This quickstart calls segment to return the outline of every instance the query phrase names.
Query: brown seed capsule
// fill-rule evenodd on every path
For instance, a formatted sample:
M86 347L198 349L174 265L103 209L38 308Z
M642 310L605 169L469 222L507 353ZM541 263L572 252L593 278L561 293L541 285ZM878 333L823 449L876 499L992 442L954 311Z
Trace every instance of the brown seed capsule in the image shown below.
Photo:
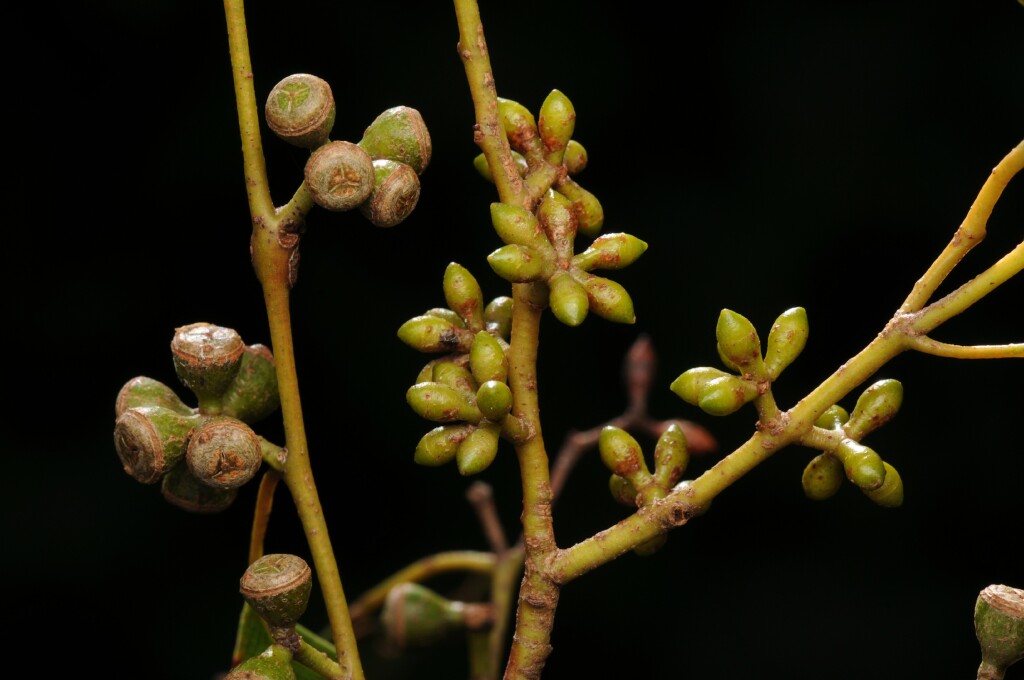
M201 415L186 416L158 406L128 408L117 420L114 432L115 448L126 472L138 481L147 484L155 483L180 460L195 429L201 421Z
M187 465L179 465L170 470L163 478L161 485L161 493L166 501L188 512L210 514L219 512L230 506L237 496L237 488L225 489L212 487L202 483L192 475Z
M308 564L300 557L288 554L268 554L255 561L249 566L240 580L240 592L251 607L271 626L281 628L293 627L305 612L312 587L311 570Z
M201 409L212 401L214 410L219 410L219 400L235 377L240 367L245 346L239 334L232 329L205 323L197 323L177 328L171 343L174 366L178 377L199 399Z
M359 146L366 150L374 160L386 159L403 163L409 166L418 174L422 174L430 162L432 151L432 145L430 135L421 115L417 110L406 106L397 106L382 112L366 129Z
M294 145L305 148L315 148L326 142L333 126L336 112L335 102L329 83L315 76L306 74L292 74L275 85L268 97L265 107L265 114L268 125L278 137Z
M409 165L391 160L383 159L373 161L375 185L368 199L358 206L361 212L374 226L385 228L396 226L409 216L417 204L421 189L417 173Z
M367 199L375 187L375 174L373 162L369 154L357 145L343 141L335 141L321 146L309 158L305 167L305 180L312 199L318 205L331 211L345 211L356 207Z
M258 436L246 425L240 421L229 417L217 417L209 419L196 430L190 439L186 454L188 466L194 476L202 482L211 486L221 488L237 488L250 480L258 470L262 461L262 447Z

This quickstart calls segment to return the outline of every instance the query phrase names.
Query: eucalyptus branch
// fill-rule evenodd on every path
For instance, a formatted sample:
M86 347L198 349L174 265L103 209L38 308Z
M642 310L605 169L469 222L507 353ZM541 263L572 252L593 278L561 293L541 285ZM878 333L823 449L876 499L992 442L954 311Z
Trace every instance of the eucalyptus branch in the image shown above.
M1024 358L1024 343L997 345L964 346L936 341L926 336L918 336L909 340L911 349L927 354L948 358L971 359Z
M266 472L261 479L254 510L254 518L252 523L248 563L251 564L264 555L264 543L269 521L269 517L272 509L274 494L281 477L280 472L272 469Z

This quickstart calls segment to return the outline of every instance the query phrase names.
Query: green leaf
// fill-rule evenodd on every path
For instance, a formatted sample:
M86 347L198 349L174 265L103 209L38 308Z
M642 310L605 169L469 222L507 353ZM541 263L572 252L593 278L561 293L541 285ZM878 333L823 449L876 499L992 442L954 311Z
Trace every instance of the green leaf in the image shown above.
M272 641L262 621L252 608L246 602L243 606L240 617L232 659L232 666L236 665L247 659L260 654L271 645ZM333 645L323 645L324 641L318 636L308 634L307 630L297 625L297 629L310 645L336 658ZM298 680L323 680L320 675L293 660L292 666Z

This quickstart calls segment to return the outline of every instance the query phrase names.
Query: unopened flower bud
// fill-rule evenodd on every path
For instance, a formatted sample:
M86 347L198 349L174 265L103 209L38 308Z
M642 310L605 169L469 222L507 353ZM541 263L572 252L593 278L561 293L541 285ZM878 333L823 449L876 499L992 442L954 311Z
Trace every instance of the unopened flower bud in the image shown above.
M845 425L844 429L850 438L858 441L871 432L893 419L901 406L903 395L903 386L898 380L886 379L874 383L860 396L848 421Z
M512 100L498 97L498 112L503 128L511 146L519 152L525 153L530 142L538 133L534 117L526 107Z
M431 316L449 321L454 326L458 328L466 328L465 320L454 311L448 308L436 307L438 308L432 308L424 312L424 316Z
M199 400L201 409L209 403L218 403L215 409L219 408L219 400L234 379L240 367L245 345L235 330L206 323L195 323L177 329L171 343L171 347L176 374L183 384L193 392Z
M877 490L882 486L886 475L886 470L882 460L876 452L850 439L843 439L835 450L835 455L842 461L848 479L861 489L867 491Z
M902 506L904 494L903 484L900 476L894 467L887 462L883 461L885 472L884 480L881 486L873 490L862 489L865 494L873 501L879 505L892 508Z
M315 76L306 74L293 74L278 82L270 92L265 107L265 116L269 127L280 138L294 145L305 148L316 148L326 142L333 127L336 113L335 101L329 83Z
M566 179L558 185L557 191L565 196L572 202L574 213L577 219L578 231L586 236L595 237L600 233L604 220L603 208L597 198L570 178Z
M468 368L463 364L447 360L443 360L434 363L431 377L431 381L451 387L464 395L475 395L478 386Z
M131 408L147 406L158 406L186 416L194 414L194 410L187 406L170 387L154 379L143 376L139 376L127 382L118 393L115 403L115 417L119 417L126 411Z
M404 106L397 106L383 112L367 127L359 144L374 160L386 159L402 163L411 167L418 175L423 173L430 161L432 153L432 144L429 132L420 113L415 109Z
M494 182L494 178L486 158L485 154L482 153L475 157L473 163L474 167L483 178L492 183ZM520 177L525 177L529 169L528 164L524 156L516 151L512 151L512 156L515 162Z
M603 235L594 240L585 251L573 257L573 264L583 270L604 269L612 270L621 269L633 263L646 251L648 244L632 235L624 233L613 233Z
M189 441L185 457L190 471L201 483L220 488L237 488L249 481L257 472L262 462L262 446L258 437L244 422L228 417L216 417L209 419L196 429Z
M472 432L471 432L459 446L456 452L456 461L460 474L467 476L477 474L487 469L495 459L497 453L500 431L500 427L497 423L483 422Z
M475 335L470 352L469 360L471 373L479 384L489 381L505 382L508 374L508 364L505 352L499 341L485 331L480 331Z
M409 346L421 352L453 352L461 347L461 337L458 328L450 321L431 315L421 315L413 318L405 322L399 329L397 334L400 340Z
M537 207L537 217L560 262L568 262L572 257L577 226L571 203L563 196L550 189Z
M586 317L589 310L589 302L586 289L565 271L558 271L547 281L550 289L549 305L556 318L563 323L571 327L578 326Z
M836 456L826 452L819 455L812 459L805 468L802 477L802 485L805 495L812 500L824 500L833 496L841 486L844 476L843 465Z
M493 271L499 276L513 283L522 283L544 279L554 267L550 258L545 256L544 252L529 246L510 244L496 250L487 256L487 260Z
M222 413L250 424L258 422L276 410L279 405L279 393L274 358L269 348L260 344L245 347L238 373L222 397Z
M312 588L312 572L306 561L297 556L289 554L268 554L258 559L249 566L240 580L240 591L246 601L260 617L273 628L292 628L305 613Z
M615 474L630 480L635 485L635 481L632 477L638 472L647 472L647 468L640 446L634 438L624 430L613 426L606 426L601 432L598 445L601 458L607 467Z
M421 185L417 174L410 166L400 162L387 159L373 160L374 185L369 197L359 205L359 210L375 227L388 228L398 225L410 215L416 206L421 192Z
M490 207L492 223L498 236L507 244L517 244L530 246L543 250L551 251L551 246L539 222L533 213L523 207L495 202Z
M563 93L556 89L546 97L539 110L538 130L546 148L549 152L548 161L555 165L560 165L567 145L573 134L576 115L572 102Z
M569 174L575 176L584 170L588 161L588 156L586 150L580 143L575 140L570 140L567 145L563 157L563 162Z
M618 283L605 278L586 274L582 281L587 294L590 310L609 321L627 324L635 324L636 318L632 301L627 291Z
M472 425L458 424L460 425L446 425L435 428L423 436L418 443L414 453L414 460L417 464L427 466L437 466L442 465L450 461L455 457L457 449L470 433L476 428Z
M159 406L144 406L126 409L116 421L114 433L114 442L117 453L126 472L138 481L147 484L155 483L179 461L184 454L190 437L202 421L202 417L198 415L187 416Z
M375 186L375 173L372 159L369 154L357 145L344 141L334 141L319 147L308 159L305 168L305 181L312 200L319 206L332 211L346 211L357 207L369 197Z
M492 379L481 384L476 394L477 406L486 419L499 423L510 411L512 406L512 393L507 384Z
M700 396L703 392L706 384L712 380L729 376L731 375L714 367L698 367L687 370L673 381L670 386L671 391L688 403L695 406L699 405Z
M484 312L484 316L487 330L494 333L507 341L510 337L511 333L511 324L513 300L510 296L500 296L495 298L486 305Z
M740 314L724 308L720 314L716 328L716 334L719 352L726 365L735 370L752 373L757 376L763 372L760 343L757 332L751 322Z
M815 426L830 430L839 430L849 419L849 414L840 406L836 404L831 406L822 413L815 421Z
M434 382L418 383L409 388L406 395L407 401L413 410L423 418L436 422L468 421L475 423L480 420L481 415L474 405L460 392L449 386Z
M786 311L777 318L769 333L764 360L765 369L770 379L775 380L781 373L802 351L806 344L809 331L806 310L801 307L795 307Z
M679 425L673 423L662 433L657 442L654 455L655 463L654 478L660 488L667 490L672 487L683 475L689 462L689 453L685 436Z
M443 290L448 306L464 319L471 330L477 331L483 328L483 310L484 304L481 289L475 277L464 267L452 261L446 268L443 279Z
M222 511L231 505L237 496L237 488L218 488L209 486L199 481L191 472L187 465L177 465L164 476L161 483L161 494L167 502L189 512L207 514L216 513Z
M735 376L727 375L727 376L714 379L705 383L698 399L698 405L702 410L711 415L720 416L730 415L758 396L757 387L751 382Z
M628 507L636 507L637 492L627 478L613 473L609 480L609 489L613 498L619 503Z

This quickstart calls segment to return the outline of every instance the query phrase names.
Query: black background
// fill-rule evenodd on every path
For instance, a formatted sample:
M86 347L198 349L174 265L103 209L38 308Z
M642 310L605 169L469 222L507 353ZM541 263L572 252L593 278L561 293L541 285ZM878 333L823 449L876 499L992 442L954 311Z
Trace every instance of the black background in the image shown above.
M544 317L539 368L545 439L552 453L570 428L594 426L621 411L620 358L640 332L651 334L661 363L651 405L655 416L696 418L714 430L725 452L748 436L753 410L715 421L675 398L666 385L687 367L715 364L714 323L721 307L736 309L765 331L781 310L807 307L812 331L806 351L776 386L781 405L791 405L872 338L953 233L992 166L1021 139L1024 116L1024 8L1016 2L726 3L678 7L670 19L648 3L484 3L483 13L499 93L536 108L553 86L571 97L591 163L579 180L603 201L607 231L628 231L651 244L637 265L611 275L632 293L639 321L630 328L592 317L576 330ZM8 617L37 663L102 670L99 676L205 680L226 669L233 640L255 483L225 513L207 518L183 513L122 473L111 439L114 397L122 383L141 373L175 385L167 344L177 326L201 320L235 327L249 343L268 341L261 296L248 261L248 219L223 15L219 3L94 2L13 20L34 38L9 64L9 164L18 177L9 188L5 267L7 379L2 514ZM976 594L990 582L1024 586L1024 458L1020 360L970 362L911 355L899 357L878 374L905 382L901 416L866 441L902 472L907 500L899 511L875 507L848 484L828 503L807 502L798 483L810 450L786 449L717 499L712 512L675 533L655 558L624 557L563 589L546 677L843 678L970 678L979 660L970 618ZM454 467L422 468L412 463L412 447L430 426L408 410L403 395L426 359L396 340L401 322L443 302L441 276L449 260L468 266L490 297L508 292L483 259L499 245L487 218L494 192L473 171L472 104L456 52L457 28L449 2L251 3L249 21L257 97L290 72L313 72L331 82L339 105L334 137L355 141L378 112L401 103L421 110L435 145L416 212L396 229L377 230L356 214L311 214L293 303L297 357L313 463L347 593L352 597L410 561L439 550L486 548ZM581 464L555 510L559 545L569 546L624 516L605 491L607 472L592 456ZM934 335L953 343L998 343L1024 340L1024 281L1009 283ZM953 282L967 280L1021 240L1024 196L1018 177L994 212L989 239L954 272ZM270 137L265 140L274 198L283 203L300 180L304 153ZM518 475L510 446L487 472L509 533L518 532ZM417 678L465 678L464 650L458 641L412 658ZM268 550L306 552L287 494L281 492L272 518ZM315 603L306 618L315 628L326 620ZM281 440L273 417L260 431Z

